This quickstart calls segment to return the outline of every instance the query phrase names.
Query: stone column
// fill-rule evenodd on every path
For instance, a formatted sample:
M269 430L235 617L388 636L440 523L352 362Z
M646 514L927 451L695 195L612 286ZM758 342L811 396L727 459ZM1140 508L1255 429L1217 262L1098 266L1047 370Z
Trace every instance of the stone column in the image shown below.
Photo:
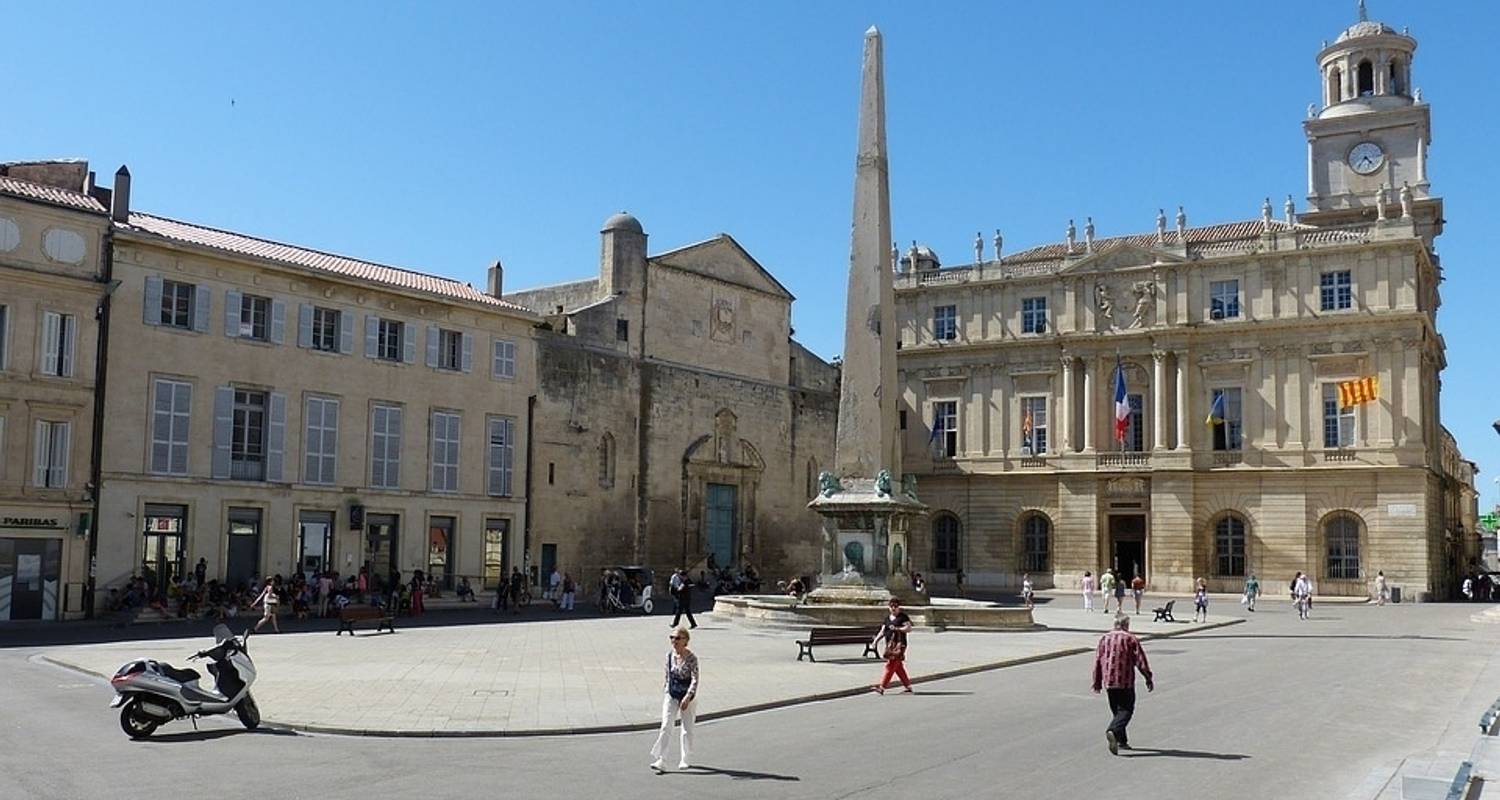
M1090 453L1094 452L1094 420L1095 394L1093 377L1096 370L1095 365L1088 359L1084 359L1080 365L1084 375L1082 403L1083 407L1083 452Z
M1073 452L1073 438L1072 431L1073 411L1072 396L1073 370L1073 357L1065 355L1061 361L1061 400L1059 408L1059 419L1060 443L1059 452L1064 453Z
M1152 354L1154 364L1153 377L1153 417L1153 450L1166 450L1165 366L1166 352L1155 350Z
M1176 369L1176 450L1185 450L1189 448L1187 421L1188 409L1188 373L1187 354L1181 350L1175 353Z

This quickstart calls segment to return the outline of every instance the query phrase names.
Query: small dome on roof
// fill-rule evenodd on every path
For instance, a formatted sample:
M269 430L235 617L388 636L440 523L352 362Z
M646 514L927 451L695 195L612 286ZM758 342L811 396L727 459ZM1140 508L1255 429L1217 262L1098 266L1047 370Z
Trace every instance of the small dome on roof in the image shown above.
M1377 21L1361 20L1342 32L1337 39L1338 42L1343 42L1351 39L1398 33L1388 25Z
M623 230L639 234L644 233L641 223L633 216L627 212L622 211L610 217L605 221L601 232L617 230Z

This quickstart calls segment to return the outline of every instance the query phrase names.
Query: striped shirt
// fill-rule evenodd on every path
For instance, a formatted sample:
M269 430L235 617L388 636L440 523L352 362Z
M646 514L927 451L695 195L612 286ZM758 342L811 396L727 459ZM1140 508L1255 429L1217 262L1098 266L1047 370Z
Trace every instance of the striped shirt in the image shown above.
M1102 688L1134 688L1135 672L1138 668L1150 683L1153 679L1146 656L1138 638L1124 630L1112 630L1099 640L1093 674L1093 690L1098 691Z

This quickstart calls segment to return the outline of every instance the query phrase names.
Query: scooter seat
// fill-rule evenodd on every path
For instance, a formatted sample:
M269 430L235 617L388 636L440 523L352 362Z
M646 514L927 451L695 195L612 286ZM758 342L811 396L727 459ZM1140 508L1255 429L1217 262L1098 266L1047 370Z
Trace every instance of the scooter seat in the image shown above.
M165 663L159 663L159 667L162 674L171 679L185 684L189 682L198 680L202 677L196 670L190 669L179 669Z

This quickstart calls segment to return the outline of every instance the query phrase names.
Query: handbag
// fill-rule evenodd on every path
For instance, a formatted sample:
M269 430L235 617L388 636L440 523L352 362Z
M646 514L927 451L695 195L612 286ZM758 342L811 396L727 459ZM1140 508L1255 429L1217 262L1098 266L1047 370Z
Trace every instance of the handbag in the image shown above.
M686 697L691 683L690 677L680 677L671 667L671 655L670 652L667 656L666 668L668 683L667 690L672 699L681 700Z

